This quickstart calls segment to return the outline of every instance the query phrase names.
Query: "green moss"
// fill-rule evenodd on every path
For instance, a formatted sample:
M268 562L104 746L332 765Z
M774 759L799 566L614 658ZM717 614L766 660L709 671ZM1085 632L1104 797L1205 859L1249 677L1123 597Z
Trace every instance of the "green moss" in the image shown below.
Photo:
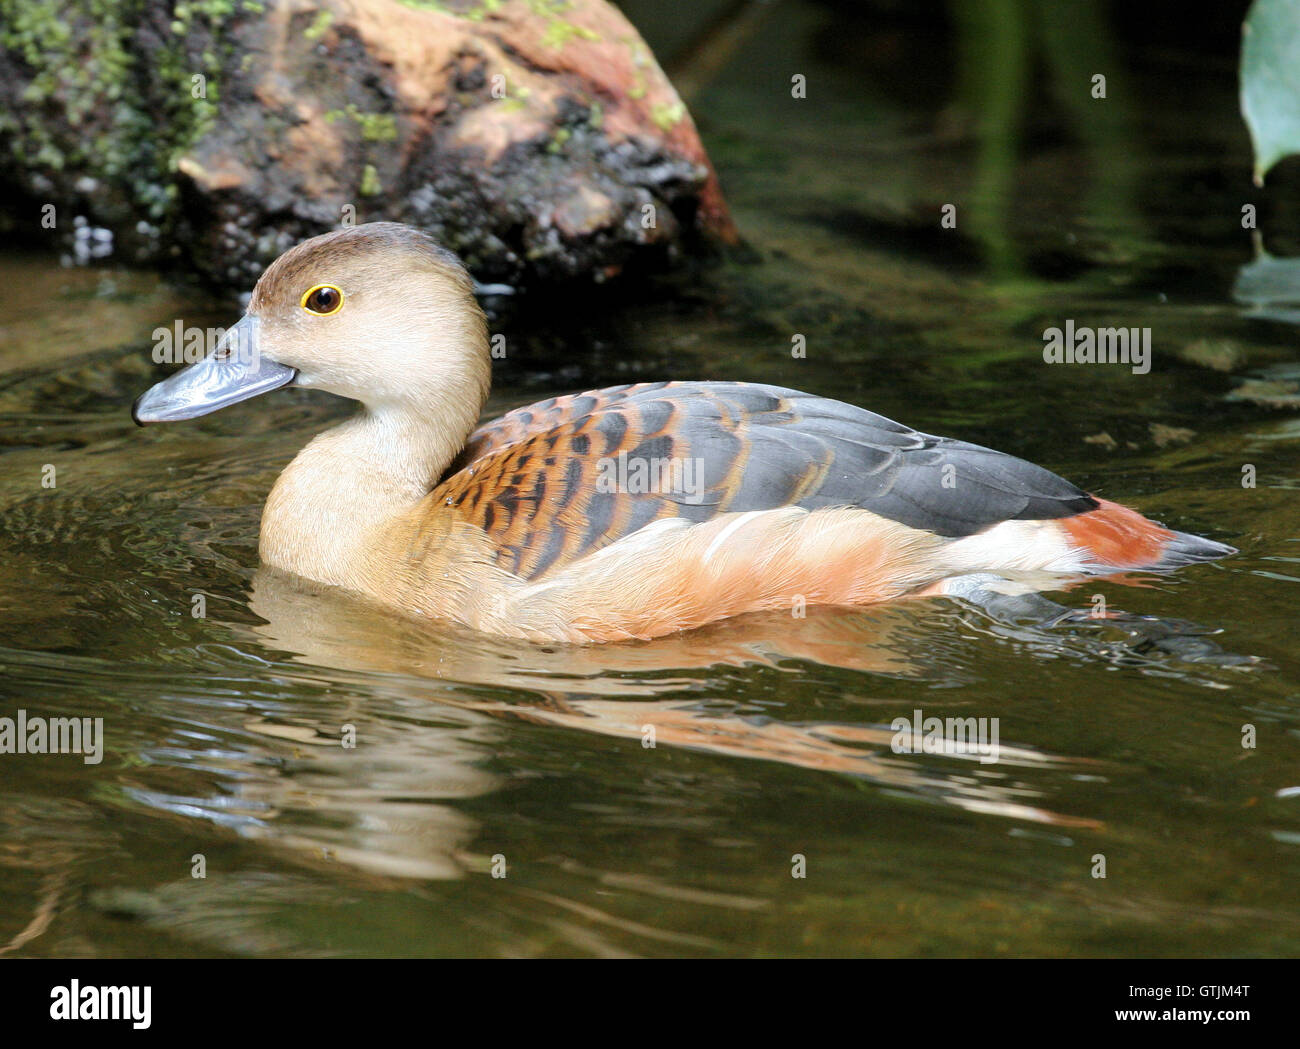
M556 130L550 142L547 147L548 152L554 154L561 152L564 146L572 136L572 131L566 127L559 127Z
M333 12L328 9L322 8L317 13L311 25L302 33L306 39L313 42L320 40L332 25L334 18Z
M381 193L383 188L375 168L372 164L366 164L363 170L361 182L358 191L362 197L372 197Z
M594 41L599 40L599 35L587 28L557 18L549 24L543 38L543 43L554 49L559 49L565 46L571 39L578 38Z
M575 38L598 40L600 35L585 27L577 25L562 18L561 13L573 7L573 0L528 0L528 9L545 23L542 39L544 44L554 49L559 49ZM473 22L479 22L500 10L505 0L479 0L475 5L467 0L461 3L454 3L449 0L398 0L402 5L413 9L434 11Z
M625 38L621 41L628 47L635 72L635 78L632 84L626 90L627 97L632 100L639 100L644 97L647 91L647 87L644 70L647 65L652 64L653 60L644 44L634 38Z
M669 131L684 118L686 110L683 103L678 101L672 104L662 103L656 104L651 107L651 117L655 124L663 131Z
M358 125L363 139L369 141L391 141L397 137L396 117L391 114L370 114L360 111L356 105L350 103L342 110L331 110L324 114L325 121L331 124L346 116Z
M531 89L524 85L512 86L507 83L506 96L497 102L508 112L516 112L525 108L525 102L531 95ZM473 99L465 98L464 104L469 105L473 103Z
M599 35L588 28L574 24L561 17L561 13L571 9L573 0L528 0L528 5L533 14L545 21L546 27L542 39L545 45L557 50L562 48L573 39L578 38L594 41L600 39Z
M223 40L223 26L235 14L246 11L259 14L263 5L249 0L190 0L177 3L173 10L173 47L163 49L157 57L158 75L165 89L164 118L160 123L150 114L146 121L152 126L165 128L166 139L155 152L157 170L172 176L180 157L207 134L216 121L224 59L230 52L230 44ZM150 201L150 217L155 220L163 218L176 194L174 185L169 184L161 195L152 187L146 187L136 193ZM198 69L186 53L184 42L200 22L204 22L215 44L198 55ZM201 97L194 97L196 74L203 77Z
M422 10L430 10L445 14L458 15L458 12L450 8L439 0L398 0L402 5L413 9Z
M24 109L3 124L15 160L30 168L76 171L124 188L132 206L156 222L170 216L177 194L174 177L177 159L205 134L215 121L220 78L229 46L223 43L223 23L241 11L261 11L261 4L246 0L181 0L172 9L169 39L143 57L135 34L144 14L143 0L86 0L72 5L56 0L0 0L0 47L22 59L29 77L23 93ZM214 43L196 57L189 55L186 45L193 29L201 22ZM194 98L194 76L201 74L205 97Z
M73 34L73 27L83 28L57 0L6 0L0 7L0 46L21 57L33 74L23 90L24 109L7 124L15 137L12 148L15 159L24 164L58 169L89 166L87 152L77 140L58 142L45 117L51 110L62 108L72 129L80 128L92 118L103 119L102 107L118 101L131 62L122 41L125 30L113 5L92 0L84 10L88 20L80 39ZM88 49L95 59L87 63L83 55Z
M559 49L574 38L598 40L599 36L591 30L563 19L561 13L572 8L574 0L528 0L529 11L546 23L542 42L553 48ZM474 22L478 22L502 9L504 0L480 0L476 3L469 2L455 3L450 0L397 0L404 6L418 10L428 10Z

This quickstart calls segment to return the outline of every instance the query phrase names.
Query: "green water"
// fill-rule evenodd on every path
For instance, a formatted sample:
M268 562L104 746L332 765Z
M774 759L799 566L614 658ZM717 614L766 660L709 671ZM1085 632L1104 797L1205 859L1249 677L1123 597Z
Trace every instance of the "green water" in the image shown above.
M913 425L1015 452L1171 525L1238 545L1239 556L1158 579L1093 581L1050 597L1085 611L1097 596L1148 621L1005 624L955 602L750 617L646 644L548 649L394 619L260 575L255 543L261 502L282 465L347 405L299 391L276 394L187 425L135 429L128 404L164 370L148 361L156 324L229 324L239 307L117 267L62 268L54 255L0 256L0 713L104 718L105 755L95 767L74 756L0 756L0 951L24 956L325 955L1295 955L1300 944L1300 691L1294 629L1300 613L1300 426L1294 396L1297 332L1284 307L1293 282L1285 265L1254 307L1231 293L1254 252L1240 206L1255 201L1269 249L1296 254L1296 168L1255 192L1231 64L1170 47L1136 54L1094 35L1119 71L1106 102L1056 97L1037 81L1019 116L991 132L974 116L1003 103L963 95L950 30L887 20L834 21L828 9L788 4L762 22L691 102L752 252L709 271L606 294L520 302L495 318L511 350L497 366L493 411L566 391L648 378L731 378L780 383L850 400ZM1065 322L1152 328L1151 371L1043 364L1042 331ZM999 718L1002 761L890 752L888 724L919 709L927 716ZM790 72L809 76L809 98L789 98ZM667 58L677 46L666 28L650 40ZM940 208L957 204L957 229L940 229Z

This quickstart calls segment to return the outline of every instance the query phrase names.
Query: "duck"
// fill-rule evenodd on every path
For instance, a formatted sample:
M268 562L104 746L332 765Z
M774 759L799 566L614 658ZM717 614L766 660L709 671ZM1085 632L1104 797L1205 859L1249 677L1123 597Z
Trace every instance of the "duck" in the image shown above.
M1164 527L1126 506L1090 494L1048 470L1007 453L919 431L857 406L793 389L738 381L642 382L552 397L479 425L492 380L488 326L466 266L425 231L397 222L372 222L335 229L291 247L264 270L240 319L205 357L150 387L132 406L138 425L189 420L287 386L322 390L360 403L356 414L312 439L281 473L264 502L258 553L265 567L353 594L410 617L451 621L488 633L546 643L592 643L656 638L750 612L878 604L908 597L958 595L969 578L1073 577L1167 570L1236 553L1231 546Z

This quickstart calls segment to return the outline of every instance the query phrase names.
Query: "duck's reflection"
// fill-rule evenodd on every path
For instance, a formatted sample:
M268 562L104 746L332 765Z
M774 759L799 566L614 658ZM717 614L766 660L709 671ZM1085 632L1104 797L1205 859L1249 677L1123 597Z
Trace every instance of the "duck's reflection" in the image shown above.
M289 653L302 671L328 666L331 683L354 673L367 694L344 711L358 738L356 750L346 748L336 706L319 725L300 716L251 719L244 728L290 746L292 759L245 770L238 788L242 802L259 810L246 831L327 860L340 861L376 875L446 878L489 862L466 852L476 828L462 813L444 803L491 792L500 780L482 766L506 734L506 721L519 719L600 735L849 775L964 809L1046 824L1095 825L1089 820L1053 812L1037 803L1043 791L1017 778L1026 768L1074 764L1024 746L1002 745L997 766L981 765L976 756L895 755L889 747L894 733L887 727L829 722L776 720L752 705L718 698L701 669L764 665L775 669L792 659L883 675L958 681L942 650L942 626L927 621L924 602L864 610L810 609L805 619L777 613L744 617L646 643L591 646L542 646L394 617L342 595L263 569L255 579L249 607L265 623L253 629L262 645ZM424 713L407 719L374 716L375 697ZM436 704L438 724L429 724L429 701Z
M785 660L801 660L877 674L917 676L934 669L918 661L913 641L918 633L918 619L902 605L852 611L810 607L802 618L786 612L755 613L645 642L583 645L542 645L489 635L450 623L430 624L402 617L339 592L262 567L255 577L249 608L267 623L258 632L268 643L322 666L405 674L457 682L574 695L659 695L699 680L695 677L647 677L720 666L776 665Z
M328 864L341 864L381 877L442 879L458 877L475 862L466 851L478 828L475 821L447 803L485 794L499 787L499 778L479 766L498 732L490 721L467 711L452 711L438 723L401 724L359 714L348 723L313 726L304 718L262 717L244 723L247 731L289 743L289 757L277 766L262 766L270 775L244 775L237 790L241 803L255 807L255 817L240 828L247 837L259 837Z

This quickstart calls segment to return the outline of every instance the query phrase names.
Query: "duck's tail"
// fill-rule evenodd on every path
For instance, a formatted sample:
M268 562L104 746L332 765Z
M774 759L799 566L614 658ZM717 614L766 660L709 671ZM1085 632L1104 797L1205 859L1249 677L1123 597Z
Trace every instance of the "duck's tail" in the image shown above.
M1222 543L1166 528L1129 508L1107 500L1097 499L1098 508L1058 521L1072 547L1084 556L1090 570L1165 570L1196 562L1213 560L1237 553L1236 549Z
M1170 541L1166 544L1159 562L1152 567L1159 569L1169 569L1196 562L1211 561L1235 554L1239 551L1232 546L1187 533L1174 531Z

